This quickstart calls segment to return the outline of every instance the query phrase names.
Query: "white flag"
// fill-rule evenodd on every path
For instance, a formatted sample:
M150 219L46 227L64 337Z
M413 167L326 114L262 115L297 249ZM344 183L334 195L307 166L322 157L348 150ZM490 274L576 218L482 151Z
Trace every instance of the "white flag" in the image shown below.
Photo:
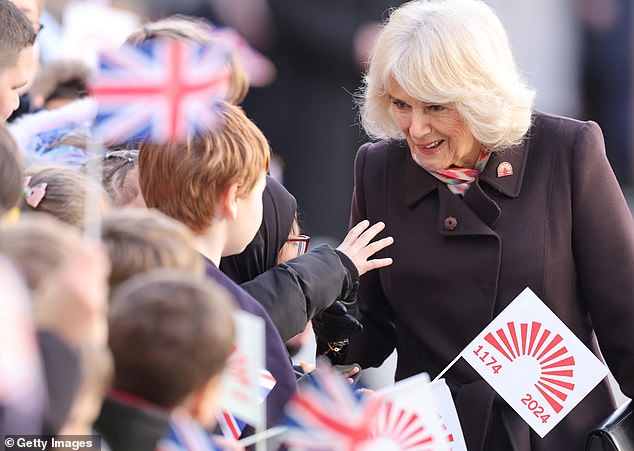
M467 449L459 419L451 393L444 379L439 379L430 383L429 385L435 404L443 432L450 450L451 451L467 451Z
M371 445L364 447L363 451L377 450L386 451L418 450L423 451L450 451L449 436L441 421L429 381L428 373L421 373L396 383L379 391L378 394L383 400L371 426L373 430L373 441Z
M530 289L526 289L507 307L462 351L461 355L530 426L542 438L560 421L607 375L608 370L602 363Z
M236 341L234 350L230 356L223 376L221 392L219 400L219 408L227 411L249 424L257 428L265 427L265 411L260 396L260 372L265 366L264 356L265 352L264 345L265 340L263 319L243 311L237 311L235 315L236 329Z

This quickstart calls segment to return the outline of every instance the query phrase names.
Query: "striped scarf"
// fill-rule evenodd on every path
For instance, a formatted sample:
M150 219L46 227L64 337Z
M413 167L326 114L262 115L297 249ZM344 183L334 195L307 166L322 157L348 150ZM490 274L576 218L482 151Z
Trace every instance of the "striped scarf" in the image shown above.
M436 171L432 171L423 167L425 169L432 175L446 184L451 192L458 195L463 196L483 170L487 163L491 155L491 150L483 146L481 146L480 153L476 162L474 168L452 168Z

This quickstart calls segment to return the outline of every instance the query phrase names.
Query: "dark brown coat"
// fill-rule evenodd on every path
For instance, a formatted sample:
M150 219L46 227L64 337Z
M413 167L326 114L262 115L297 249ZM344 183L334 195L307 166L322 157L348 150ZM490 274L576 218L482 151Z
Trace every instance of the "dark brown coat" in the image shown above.
M479 179L461 199L412 161L406 142L387 141L361 146L356 157L351 225L364 218L386 222L385 235L392 235L396 242L379 255L394 258L394 265L362 276L358 302L364 318L365 332L351 341L347 360L359 362L363 367L380 365L396 346L398 353L396 380L425 371L434 377L503 309L528 285L582 342L598 354L593 338L595 331L605 358L626 396L634 396L634 224L628 207L606 157L602 134L597 124L537 113L533 117L533 125L522 145L493 155ZM586 431L610 413L615 406L605 379L544 438L540 439L462 359L444 376L453 392L469 451L495 448L494 444L510 440L515 450L582 450ZM498 169L501 163L511 163L512 175L498 176Z

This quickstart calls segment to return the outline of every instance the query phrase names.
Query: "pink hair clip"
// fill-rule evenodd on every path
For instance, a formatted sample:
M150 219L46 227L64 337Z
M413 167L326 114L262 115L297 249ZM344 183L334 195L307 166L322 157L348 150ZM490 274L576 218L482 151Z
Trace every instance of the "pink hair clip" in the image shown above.
M25 176L24 183L24 194L26 203L33 208L37 208L46 194L47 183L40 183L31 188L30 184L31 180L31 176Z

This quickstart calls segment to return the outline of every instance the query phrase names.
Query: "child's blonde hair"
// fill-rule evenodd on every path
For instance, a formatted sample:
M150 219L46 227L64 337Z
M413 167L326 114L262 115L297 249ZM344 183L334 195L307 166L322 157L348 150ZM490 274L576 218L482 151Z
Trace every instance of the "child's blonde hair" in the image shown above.
M5 254L21 272L30 290L36 290L42 280L79 251L82 241L82 236L79 230L48 215L41 213L28 213L23 215L17 223L0 229L0 254Z
M104 190L96 181L85 174L69 166L57 164L38 164L26 168L25 176L30 177L27 190L46 183L44 197L35 205L24 202L21 208L23 212L30 212L35 211L49 214L69 224L82 228L84 224L84 212L86 205L86 197L91 196L101 202L105 210L107 203L107 197Z
M24 172L22 156L17 144L13 137L4 123L0 122L0 218L10 210L18 205L23 191L23 186Z
M110 286L112 292L121 284L133 276L153 269L170 267L177 268L202 277L204 273L202 257L194 248L194 238L190 231L181 223L154 209L143 209L129 207L110 211L104 216L102 227L102 240L107 248L111 263Z

